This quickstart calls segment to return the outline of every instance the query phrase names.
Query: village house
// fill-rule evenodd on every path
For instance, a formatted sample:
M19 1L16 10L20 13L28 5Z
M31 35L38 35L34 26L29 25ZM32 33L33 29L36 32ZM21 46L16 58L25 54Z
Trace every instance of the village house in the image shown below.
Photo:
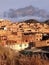
M38 43L41 42L43 43L42 39L43 40L44 40L46 46L47 41L46 43L45 40L46 39L43 39L46 34L46 38L48 36L49 32L49 26L47 24L37 23L31 23L19 22L13 23L7 20L1 20L0 23L0 44L2 44L16 50L22 50L29 47L30 46L39 46L37 45L41 46L39 45L43 46L42 45Z

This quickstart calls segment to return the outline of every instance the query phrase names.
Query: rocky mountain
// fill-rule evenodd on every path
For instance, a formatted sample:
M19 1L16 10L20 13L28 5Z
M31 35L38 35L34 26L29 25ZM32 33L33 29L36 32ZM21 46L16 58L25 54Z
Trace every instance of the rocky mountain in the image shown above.
M30 20L26 20L22 22L29 23L37 23L41 22L33 19L28 19Z
M49 19L49 13L42 9L38 9L38 8L32 6L28 6L28 7L17 9L13 10L15 9L9 9L9 11L5 12L4 11L3 17L5 18L9 18L16 19L14 18L18 19L22 20L22 21L27 19L31 19L29 18L34 19L41 20L41 21Z

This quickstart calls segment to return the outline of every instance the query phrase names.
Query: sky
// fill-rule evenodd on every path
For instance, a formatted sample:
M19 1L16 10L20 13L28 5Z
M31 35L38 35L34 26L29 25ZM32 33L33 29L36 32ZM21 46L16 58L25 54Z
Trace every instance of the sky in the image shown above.
M23 8L27 6L30 6L31 5L40 9L44 9L49 12L49 0L0 0L0 12L8 11L10 9L14 9Z

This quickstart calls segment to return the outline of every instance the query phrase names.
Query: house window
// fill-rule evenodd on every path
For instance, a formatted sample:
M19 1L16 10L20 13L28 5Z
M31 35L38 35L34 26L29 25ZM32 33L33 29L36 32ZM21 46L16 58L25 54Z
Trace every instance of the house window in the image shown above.
M41 35L40 36L41 38Z
M26 44L25 45L26 47Z
M22 47L22 45L19 46Z
M32 30L28 30L26 31L30 31Z
M36 40L38 40L37 38Z
M34 30L37 31L37 30L38 29Z
M49 42L47 42L48 43L49 45Z
M17 35L17 32L12 32L12 34Z
M21 25L18 27L21 28Z
M17 41L14 42L17 43Z
M26 42L28 42L27 39Z

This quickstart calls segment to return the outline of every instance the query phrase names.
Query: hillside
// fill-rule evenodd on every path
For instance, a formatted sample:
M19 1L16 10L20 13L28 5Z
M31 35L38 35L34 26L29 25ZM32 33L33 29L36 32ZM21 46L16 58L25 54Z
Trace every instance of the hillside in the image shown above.
M28 19L30 20L26 20L23 22L28 23L39 23L39 21L32 19Z
M45 55L45 57L38 55L32 55L32 57L29 56L19 55L20 54L16 55L18 54L14 52L16 51L11 50L10 48L6 48L2 46L0 46L0 65L49 65L49 60Z
M5 47L0 45L0 65L15 65L11 63L14 61L14 55L16 55L12 52L14 52L12 49L6 48Z

